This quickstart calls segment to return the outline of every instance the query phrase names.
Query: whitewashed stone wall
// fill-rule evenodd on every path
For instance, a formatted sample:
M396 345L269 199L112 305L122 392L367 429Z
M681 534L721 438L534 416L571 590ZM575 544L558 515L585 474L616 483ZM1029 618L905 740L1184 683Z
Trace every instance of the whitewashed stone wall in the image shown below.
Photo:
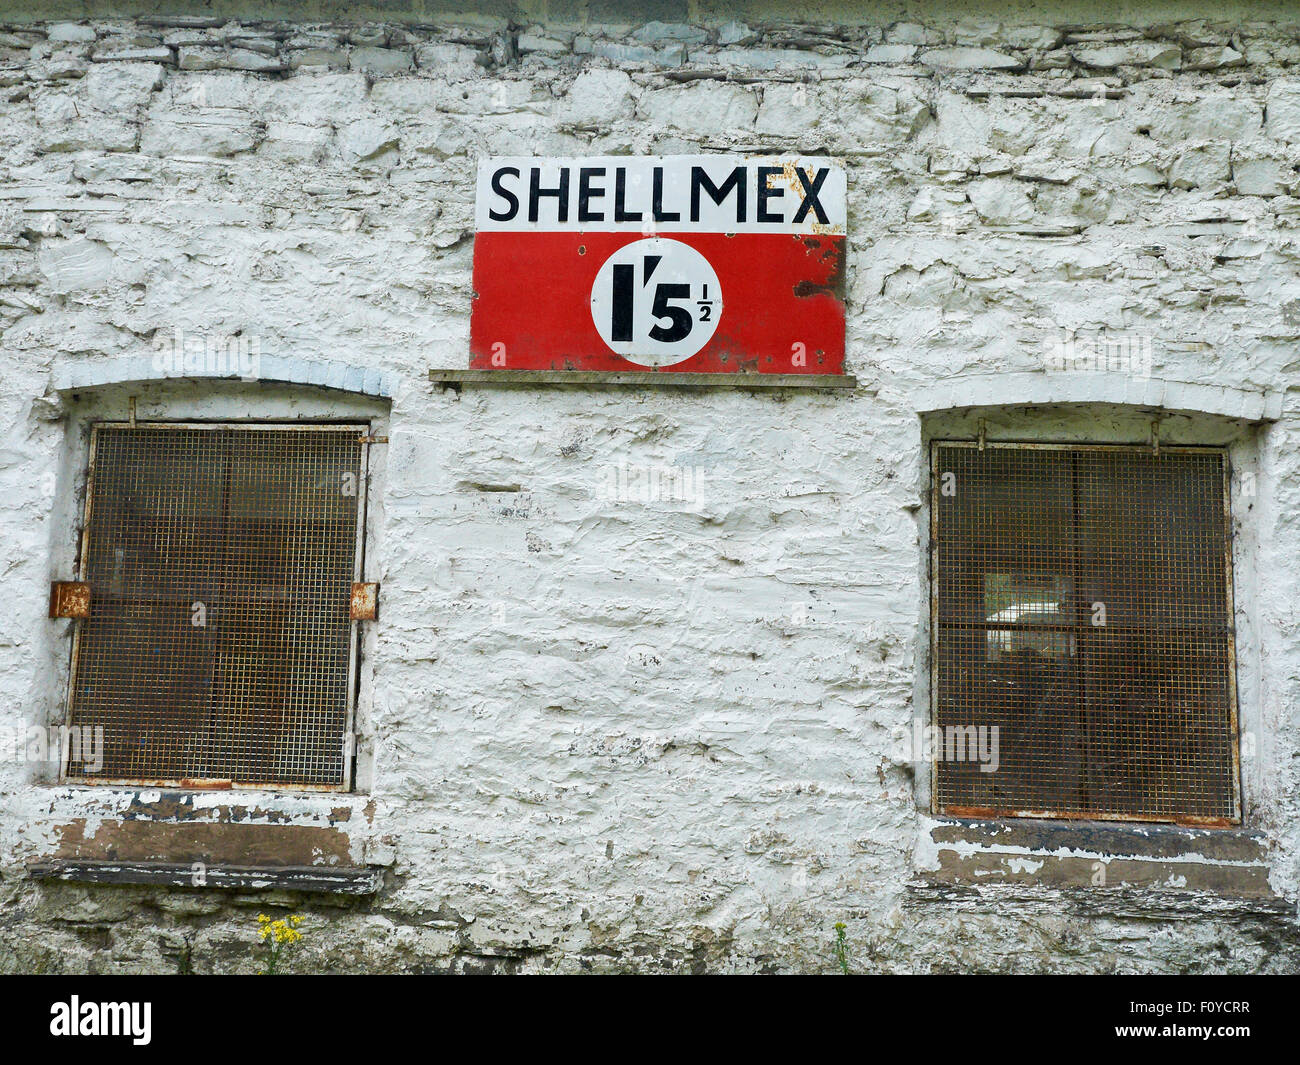
M1092 26L1084 9L1051 25L952 19L934 4L909 22L864 25L849 7L805 25L796 6L675 22L447 18L429 26L148 17L48 24L9 7L0 34L0 575L0 716L13 727L63 720L70 623L45 619L48 580L72 575L88 419L123 416L133 395L141 417L368 415L390 439L373 484L369 577L383 581L382 620L367 633L359 796L200 796L200 808L242 802L236 821L341 831L349 863L385 866L385 888L374 901L35 883L25 868L75 832L106 835L157 797L59 788L40 764L0 762L0 971L251 970L255 913L284 904L309 915L302 969L835 971L833 924L843 920L855 968L866 970L1294 970L1300 953L1294 906L1300 893L1300 693L1297 225L1300 221L1300 28L1203 3L1167 25ZM943 882L924 778L898 751L897 735L926 707L925 439L940 435L1143 441L1156 411L1163 441L1228 443L1248 480L1234 496L1247 823L1262 842L1269 897L1244 901L1189 889L1178 869L1137 886L1056 886L1035 874L1047 858L1094 855L1087 842L957 850L999 873ZM675 154L701 151L832 154L849 170L848 368L860 381L853 394L442 388L426 372L467 363L474 164L483 154ZM175 332L255 338L262 382L150 381L155 341ZM1101 334L1149 344L1149 366L1049 373L1045 345ZM607 489L616 466L690 471L688 498L621 499Z

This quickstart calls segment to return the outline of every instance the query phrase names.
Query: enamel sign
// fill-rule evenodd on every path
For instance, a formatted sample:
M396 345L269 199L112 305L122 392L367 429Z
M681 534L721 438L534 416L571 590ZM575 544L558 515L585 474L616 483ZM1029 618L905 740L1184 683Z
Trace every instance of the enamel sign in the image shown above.
M691 156L655 158L605 157L583 159L495 158L480 163L477 188L470 368L479 369L842 374L844 353L843 259L846 223L845 172L826 159Z

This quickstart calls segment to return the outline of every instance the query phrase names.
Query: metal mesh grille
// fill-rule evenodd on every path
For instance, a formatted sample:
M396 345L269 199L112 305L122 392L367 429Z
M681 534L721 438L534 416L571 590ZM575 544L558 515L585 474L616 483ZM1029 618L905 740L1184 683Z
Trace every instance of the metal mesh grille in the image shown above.
M95 778L171 782L189 778L229 779L238 783L339 787L346 781L342 742L348 724L351 645L350 594L357 566L363 451L359 428L99 427L95 429L82 574L92 591L92 610L78 637L73 681L72 723L104 729L103 764ZM90 777L84 766L69 765L69 775Z
M1238 819L1234 671L1225 459L1221 451L1208 449L1024 446L934 445L933 545L935 612L935 806L944 812L1158 820L1228 825Z

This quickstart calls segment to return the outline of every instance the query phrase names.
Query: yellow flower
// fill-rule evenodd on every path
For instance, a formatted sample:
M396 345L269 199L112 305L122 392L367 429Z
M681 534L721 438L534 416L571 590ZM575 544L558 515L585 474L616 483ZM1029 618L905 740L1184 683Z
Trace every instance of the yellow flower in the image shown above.
M289 915L285 918L273 920L265 914L258 914L258 930L261 940L268 945L268 954L271 964L264 972L268 974L274 973L282 950L289 945L297 943L303 939L303 933L298 930L298 926L304 922L303 915L295 914Z
M287 920L283 919L269 922L260 929L262 939L273 938L277 944L293 943L302 940L302 934L293 926L301 922L301 917L292 917Z

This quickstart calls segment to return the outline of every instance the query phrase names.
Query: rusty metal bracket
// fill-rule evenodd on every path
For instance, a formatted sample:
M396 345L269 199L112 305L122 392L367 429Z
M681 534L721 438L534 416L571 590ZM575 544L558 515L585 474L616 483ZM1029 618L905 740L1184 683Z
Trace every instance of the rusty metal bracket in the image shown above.
M91 593L89 584L85 582L61 581L53 581L51 585L49 607L49 618L88 618L90 614Z
M377 621L379 583L355 582L352 585L350 608L350 619L357 621Z

